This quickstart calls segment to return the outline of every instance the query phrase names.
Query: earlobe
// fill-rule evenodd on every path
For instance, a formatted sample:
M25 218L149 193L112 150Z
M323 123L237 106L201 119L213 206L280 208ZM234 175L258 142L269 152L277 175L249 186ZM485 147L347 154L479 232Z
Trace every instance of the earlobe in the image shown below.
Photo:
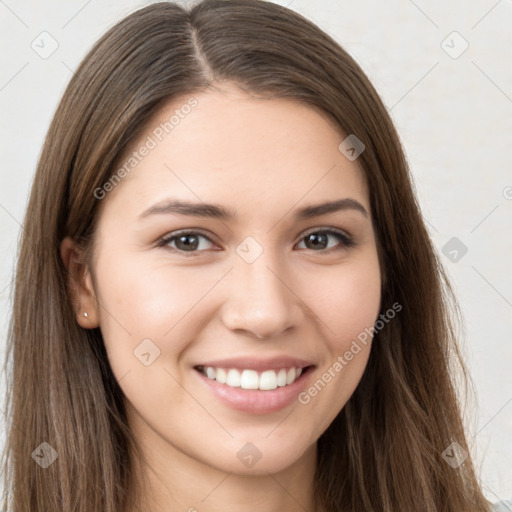
M70 299L74 309L77 323L84 328L94 328L99 326L98 304L91 274L88 264L83 259L83 252L70 237L66 237L62 242L60 248L60 254L66 273L67 287Z

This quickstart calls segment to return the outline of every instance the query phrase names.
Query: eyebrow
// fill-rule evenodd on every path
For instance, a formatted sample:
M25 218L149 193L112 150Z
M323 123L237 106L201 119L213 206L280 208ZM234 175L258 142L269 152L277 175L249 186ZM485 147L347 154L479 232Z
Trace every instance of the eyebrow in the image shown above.
M161 214L175 214L200 217L211 218L222 220L229 220L238 218L236 213L220 205L215 204L199 203L173 199L166 199L152 206L143 212L139 217L141 219L152 215ZM295 220L304 220L335 212L348 210L357 211L368 218L368 213L364 206L356 200L351 198L340 199L315 205L307 206L296 210L294 216Z

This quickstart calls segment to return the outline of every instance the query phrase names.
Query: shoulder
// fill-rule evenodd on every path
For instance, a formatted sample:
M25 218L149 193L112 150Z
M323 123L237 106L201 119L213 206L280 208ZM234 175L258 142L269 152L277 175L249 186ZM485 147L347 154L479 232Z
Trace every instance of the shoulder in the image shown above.
M505 501L501 501L492 505L492 512L512 512L512 500L509 500Z

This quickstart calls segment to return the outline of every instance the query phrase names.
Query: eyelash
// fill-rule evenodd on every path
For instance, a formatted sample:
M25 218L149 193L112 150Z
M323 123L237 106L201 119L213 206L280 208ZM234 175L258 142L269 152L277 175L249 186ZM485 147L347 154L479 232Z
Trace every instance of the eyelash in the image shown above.
M351 248L358 244L343 232L329 228L316 228L316 229L305 233L302 237L299 242L301 242L310 235L321 233L336 237L343 243L338 247L333 247L316 251L312 250L313 252L321 254L329 253L333 251L340 250L344 248ZM168 244L180 237L186 235L199 235L205 238L213 244L214 242L204 233L200 231L186 230L172 233L163 237L157 241L157 246L162 247L173 252L177 252L187 257L193 257L203 252L198 250L188 252L168 246Z

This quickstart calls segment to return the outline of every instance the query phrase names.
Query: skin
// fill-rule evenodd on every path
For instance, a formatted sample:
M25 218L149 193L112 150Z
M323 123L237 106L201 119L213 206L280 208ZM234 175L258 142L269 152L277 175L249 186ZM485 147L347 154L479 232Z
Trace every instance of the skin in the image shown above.
M203 361L242 355L269 357L284 354L309 360L316 365L303 387L306 391L350 346L360 332L374 324L379 315L381 279L367 185L362 169L337 149L345 136L328 117L307 105L290 99L261 99L225 85L193 95L199 103L101 202L93 261L85 267L78 262L79 251L69 237L62 242L61 253L81 307L76 320L84 329L100 326L112 370L126 398L129 425L142 445L147 462L139 471L151 485L144 502L155 512L172 510L237 511L243 506L244 512L313 510L313 479L317 454L316 442L355 391L367 363L372 340L306 405L297 401L276 412L258 415L237 411L220 402L202 382L193 366ZM238 220L224 220L158 213L139 219L139 214L168 197L219 204L238 213ZM361 202L369 216L350 209L300 221L292 217L296 208L347 197ZM129 147L121 162L143 144L148 135L191 97L186 95L173 99L150 120L143 135ZM158 248L157 240L182 229L202 230L194 257L176 240ZM330 234L316 249L304 232L319 232L330 227L350 235L357 245L345 248L342 240ZM147 367L133 353L143 339L150 339L160 349L160 355ZM248 235L255 239L264 252L250 264L235 251ZM258 448L262 458L250 468L243 465L236 455L248 440Z

